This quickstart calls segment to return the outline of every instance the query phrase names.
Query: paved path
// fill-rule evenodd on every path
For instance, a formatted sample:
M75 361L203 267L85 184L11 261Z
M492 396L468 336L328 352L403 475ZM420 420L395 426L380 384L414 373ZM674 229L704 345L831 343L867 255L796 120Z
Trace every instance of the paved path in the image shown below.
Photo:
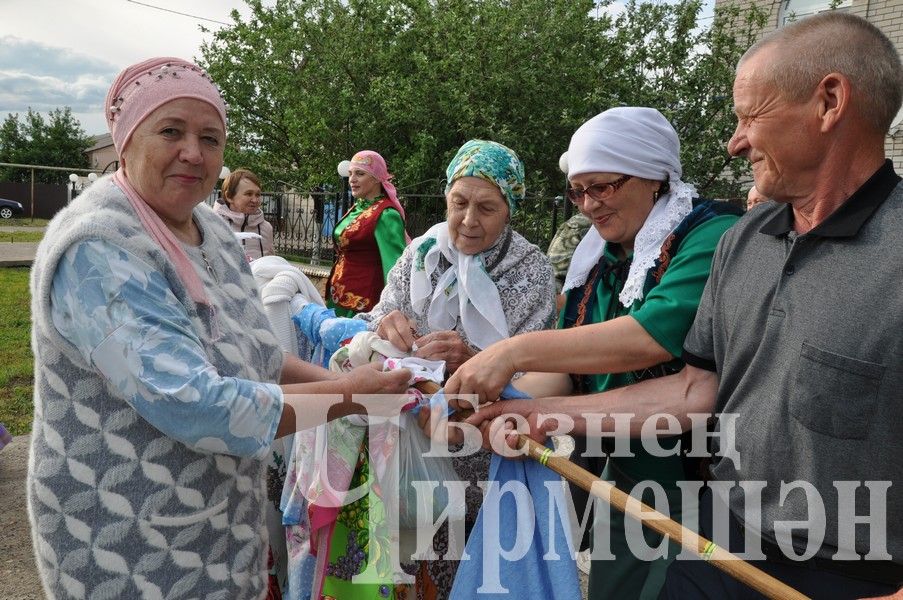
M46 229L45 227L25 226L18 226L0 225L0 233L23 232L42 232Z
M38 600L44 598L35 565L26 509L25 479L30 435L15 436L13 442L0 451L0 597L4 600Z
M38 244L38 242L3 242L0 239L0 267L23 266L30 266L33 262Z
M0 235L0 267L25 266L30 266L34 260L38 242L3 242ZM301 269L316 284L327 277L330 271L329 267L315 266L293 262L292 264ZM19 227L0 227L0 234L6 231L14 229L18 230L35 231L37 228Z

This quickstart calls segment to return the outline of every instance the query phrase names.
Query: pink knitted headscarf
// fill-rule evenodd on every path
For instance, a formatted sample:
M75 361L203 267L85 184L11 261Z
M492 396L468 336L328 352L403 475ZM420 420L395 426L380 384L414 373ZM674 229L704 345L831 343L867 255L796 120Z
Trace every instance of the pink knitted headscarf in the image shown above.
M191 98L207 102L216 109L222 121L224 130L226 125L226 106L219 90L203 69L190 62L175 57L155 57L126 68L116 77L106 97L105 115L117 153L121 156L136 128L152 112L167 102L180 98Z
M367 150L363 150L356 153L351 159L350 166L362 169L371 175L379 181L389 200L393 206L400 214L403 220L405 219L405 213L403 208L397 198L396 187L390 182L393 176L388 172L386 162L380 154L374 151Z
M226 127L225 103L218 89L203 69L187 61L171 57L157 57L125 68L114 81L107 95L105 107L105 115L117 152L121 158L136 128L155 110L170 101L182 98L192 98L208 103L216 110L222 121L224 132ZM210 305L200 278L177 238L131 184L121 165L113 178L114 182L125 194L148 234L168 255L189 295L196 303Z

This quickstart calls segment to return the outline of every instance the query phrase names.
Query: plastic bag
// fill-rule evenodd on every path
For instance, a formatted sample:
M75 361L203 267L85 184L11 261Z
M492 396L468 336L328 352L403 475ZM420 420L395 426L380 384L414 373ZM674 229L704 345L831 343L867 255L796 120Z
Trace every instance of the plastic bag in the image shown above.
M448 520L459 520L464 518L465 512L464 498L450 498L453 502L449 505L449 490L442 484L460 480L453 466L451 456L429 456L431 441L419 427L416 415L404 412L401 416L398 445L399 475L398 480L399 498L398 503L399 524L402 528L415 529L418 525L430 527L448 507ZM414 482L432 482L436 485L430 497L428 484L419 494Z

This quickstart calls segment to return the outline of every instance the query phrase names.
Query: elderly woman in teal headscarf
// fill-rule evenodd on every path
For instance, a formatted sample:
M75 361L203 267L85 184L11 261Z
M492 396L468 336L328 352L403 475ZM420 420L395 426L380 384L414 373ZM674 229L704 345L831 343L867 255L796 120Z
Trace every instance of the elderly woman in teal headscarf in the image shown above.
M501 144L473 139L462 146L447 168L447 221L436 224L406 248L391 271L378 303L370 312L357 315L352 321L340 320L346 325L356 322L416 357L445 361L450 373L481 349L507 337L553 326L555 315L555 289L551 264L542 251L511 228L510 217L525 193L523 164L514 152ZM368 501L366 497L341 509L331 528L328 560L318 559L310 597L361 598L388 598L393 597L444 598L449 594L458 562L437 560L410 567L416 571L416 592L405 586L395 586L389 577L384 584L354 584L350 579L367 565L367 552L378 552L379 540L367 540ZM469 481L465 522L468 529L476 518L483 494L475 482L487 480L490 455L485 450L453 461L460 480ZM350 487L358 487L365 479L370 464L367 443L363 443ZM441 557L448 542L443 528L434 543ZM300 535L303 539L309 533L290 529L289 537ZM323 469L324 460L310 466ZM308 515L315 515L316 508L308 508ZM295 497L307 491L294 489ZM304 312L323 312L314 308Z
M525 193L523 165L515 153L501 144L489 141L471 140L463 145L449 165L446 174L447 221L435 225L412 243L399 260L378 303L370 313L359 317L369 321L380 336L422 358L445 360L451 373L477 351L494 342L522 332L546 328L554 308L549 262L542 252L510 227L510 217Z

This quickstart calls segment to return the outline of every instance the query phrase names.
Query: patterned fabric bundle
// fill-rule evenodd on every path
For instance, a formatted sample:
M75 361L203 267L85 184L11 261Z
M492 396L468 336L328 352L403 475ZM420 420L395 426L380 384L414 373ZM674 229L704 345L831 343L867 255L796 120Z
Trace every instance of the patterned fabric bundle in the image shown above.
M350 416L330 422L315 429L296 432L282 502L283 522L288 528L289 564L289 588L286 597L300 599L327 594L330 586L343 586L343 573L332 571L331 555L344 552L343 561L364 560L364 556L343 548L331 548L336 529L349 530L341 542L353 532L356 545L361 534L368 536L364 545L375 558L379 578L387 585L400 576L391 560L390 545L398 544L396 514L409 524L417 515L408 511L409 506L398 507L396 494L384 495L383 490L399 490L399 472L393 467L395 453L415 435L423 437L413 418L406 418L399 432L398 425L387 420L371 423L361 416ZM361 330L351 338L323 347L324 353L335 350L329 362L331 370L344 371L376 361L384 361L390 367L411 368L416 381L428 380L440 383L444 375L444 363L419 359L402 358L405 354L371 332ZM294 319L305 334L317 335L308 329L313 324L325 325L329 330L328 337L335 341L337 332L351 332L354 322L363 327L363 322L344 318L330 318L331 310L308 303ZM370 525L349 527L350 514L360 510L360 500L370 493L370 501L379 502L374 514L382 515L372 525L375 536L369 536ZM367 449L367 469L371 482L359 472L360 455L365 444ZM410 409L423 401L422 395L412 387ZM449 463L443 472L454 473ZM328 574L342 577L327 579ZM339 323L351 326L344 329Z

